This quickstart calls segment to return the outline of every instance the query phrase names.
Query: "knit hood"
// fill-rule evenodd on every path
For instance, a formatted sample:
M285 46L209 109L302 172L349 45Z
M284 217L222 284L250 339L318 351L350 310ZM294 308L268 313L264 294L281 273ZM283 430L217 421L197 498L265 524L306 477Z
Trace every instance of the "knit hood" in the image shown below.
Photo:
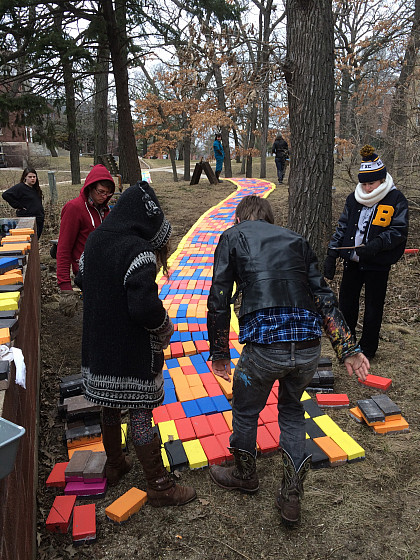
M169 239L172 229L171 225L164 215L154 191L147 181L139 181L135 185L131 186L123 192L119 198L117 203L105 221L101 224L100 229L112 232L120 236L129 235L133 235L138 236L151 243L154 250L159 249L165 245Z
M111 186L112 193L106 200L105 198L104 204L107 204L115 190L115 184L113 178L105 166L100 164L96 164L91 170L87 176L85 180L84 184L81 189L80 194L86 201L89 195L89 187L96 182L101 181L107 180L112 182L112 188Z

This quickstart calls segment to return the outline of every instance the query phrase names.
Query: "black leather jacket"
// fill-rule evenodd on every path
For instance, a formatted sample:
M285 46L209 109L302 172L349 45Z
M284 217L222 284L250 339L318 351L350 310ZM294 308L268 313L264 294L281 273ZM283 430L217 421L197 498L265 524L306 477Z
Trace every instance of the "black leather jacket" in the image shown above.
M231 312L230 308L234 282L242 295L239 317L260 309L276 307L294 307L307 309L319 313L323 319L324 327L334 346L340 359L357 351L355 345L350 342L351 336L338 308L334 294L325 282L318 269L317 259L307 241L301 236L287 229L260 220L242 222L224 232L221 236L215 252L213 280L208 300L208 330L212 360L230 358L228 340Z

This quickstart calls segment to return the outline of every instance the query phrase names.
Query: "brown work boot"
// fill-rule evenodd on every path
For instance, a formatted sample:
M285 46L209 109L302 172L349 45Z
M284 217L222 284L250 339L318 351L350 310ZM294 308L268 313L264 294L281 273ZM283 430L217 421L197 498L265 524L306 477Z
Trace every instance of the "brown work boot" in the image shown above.
M132 462L123 452L121 448L121 424L111 425L112 426L102 425L102 433L103 443L107 457L107 461L105 467L105 473L107 480L108 486L115 486L123 476L131 470L132 466Z
M282 520L286 527L293 528L299 522L301 505L300 503L304 493L303 488L303 483L311 466L311 456L307 457L296 471L292 458L287 452L283 450L283 477L282 484L276 502L277 507L281 510Z
M240 450L235 448L229 448L234 457L235 465L230 467L224 467L216 465L210 467L210 476L214 482L224 489L236 489L246 493L254 493L258 491L259 487L259 482L256 470L256 460L254 455L244 450Z
M161 445L158 436L156 435L151 443L140 446L135 446L136 453L146 476L148 501L153 507L176 506L183 505L191 501L196 498L196 492L193 487L177 485L169 475L163 464L161 453Z

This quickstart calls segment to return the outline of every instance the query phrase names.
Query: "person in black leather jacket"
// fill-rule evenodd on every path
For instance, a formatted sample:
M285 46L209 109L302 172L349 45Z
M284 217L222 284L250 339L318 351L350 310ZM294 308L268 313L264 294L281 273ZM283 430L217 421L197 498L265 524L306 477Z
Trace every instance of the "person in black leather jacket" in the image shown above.
M358 319L360 294L363 284L365 288L365 306L362 335L359 342L367 358L373 358L378 347L389 273L391 265L397 262L404 252L408 233L408 203L405 197L395 186L391 176L372 146L365 145L360 152L363 158L358 176L359 182L354 192L348 196L334 234L328 246L327 256L324 265L324 276L331 281L335 274L337 257L344 258L344 268L339 297L339 306L354 337L356 337L356 327ZM354 247L354 249L339 249L342 247Z
M279 184L282 184L285 172L286 166L286 161L288 157L288 145L280 133L279 133L274 141L272 149L272 153L275 154L275 162L277 170L277 173Z
M323 327L339 358L345 364L350 375L354 371L361 380L366 378L369 362L356 346L340 312L334 295L319 272L316 257L306 240L301 236L287 229L275 225L272 209L267 200L253 195L244 198L236 208L236 224L221 235L215 254L213 279L208 301L208 330L213 373L230 381L230 361L229 338L232 291L235 283L242 296L239 314L239 341L245 345L235 370L233 382L233 432L229 440L235 461L234 467L211 466L210 475L217 484L226 489L238 489L251 493L258 490L259 484L256 470L255 453L258 418L275 381L279 379L278 416L281 433L280 444L283 450L284 477L277 501L283 521L288 525L298 522L304 478L311 465L305 446L305 430L304 412L300 400L304 390L310 382L317 367L320 354L320 339Z

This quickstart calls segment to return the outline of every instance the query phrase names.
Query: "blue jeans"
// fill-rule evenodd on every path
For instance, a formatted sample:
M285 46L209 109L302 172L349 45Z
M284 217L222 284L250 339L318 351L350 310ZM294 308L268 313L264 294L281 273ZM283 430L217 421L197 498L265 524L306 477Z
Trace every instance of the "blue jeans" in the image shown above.
M286 349L279 344L262 345L251 343L246 343L234 372L232 405L233 413L233 432L230 438L230 445L234 448L245 450L255 455L258 418L261 411L264 407L274 382L279 379L278 402L278 420L281 432L280 437L280 446L289 453L297 469L307 456L305 449L306 430L303 407L300 400L305 389L310 382L317 368L320 354L320 345L300 350Z

